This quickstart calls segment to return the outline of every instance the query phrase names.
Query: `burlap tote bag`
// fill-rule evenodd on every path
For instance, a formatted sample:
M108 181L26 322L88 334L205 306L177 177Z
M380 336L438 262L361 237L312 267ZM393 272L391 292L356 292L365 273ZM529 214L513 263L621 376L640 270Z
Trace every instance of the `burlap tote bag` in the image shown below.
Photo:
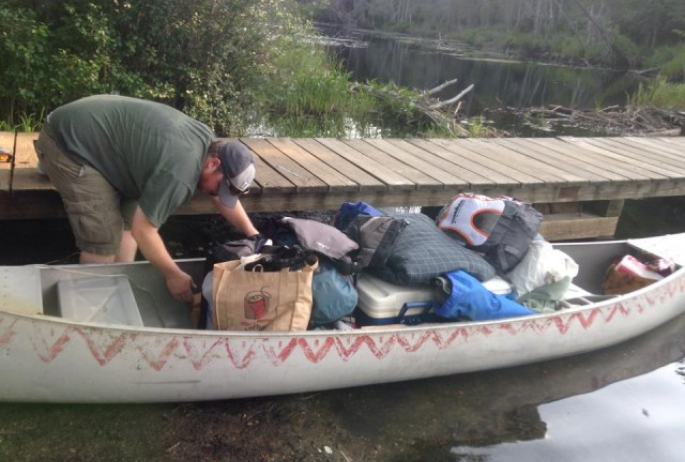
M287 268L276 271L247 271L240 267L241 261L231 261L215 264L214 269L213 296L213 317L215 329L220 330L297 331L307 330L313 304L312 289L313 274L319 264L316 258L312 257L302 270L291 271Z

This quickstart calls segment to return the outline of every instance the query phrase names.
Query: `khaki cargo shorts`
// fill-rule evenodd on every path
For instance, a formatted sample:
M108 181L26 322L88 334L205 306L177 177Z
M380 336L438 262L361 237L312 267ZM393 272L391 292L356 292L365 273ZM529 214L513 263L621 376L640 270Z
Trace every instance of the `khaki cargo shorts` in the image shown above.
M50 128L46 122L35 144L35 149L42 168L61 195L75 238L76 246L83 251L100 255L114 255L118 253L123 229L130 230L133 216L137 206L137 201L122 198L120 194L99 172L89 165L78 161L64 152L54 140Z

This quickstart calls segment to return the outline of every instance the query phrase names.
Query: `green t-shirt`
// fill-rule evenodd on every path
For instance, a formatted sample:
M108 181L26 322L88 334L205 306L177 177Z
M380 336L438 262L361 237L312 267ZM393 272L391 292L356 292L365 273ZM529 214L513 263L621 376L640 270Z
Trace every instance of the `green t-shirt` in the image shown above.
M211 128L164 104L127 97L110 95L98 95L84 98L60 107L48 115L48 124L55 134L58 141L67 152L85 161L97 170L126 198L137 200L145 216L157 227L161 226L175 209L193 196L209 146L215 138Z

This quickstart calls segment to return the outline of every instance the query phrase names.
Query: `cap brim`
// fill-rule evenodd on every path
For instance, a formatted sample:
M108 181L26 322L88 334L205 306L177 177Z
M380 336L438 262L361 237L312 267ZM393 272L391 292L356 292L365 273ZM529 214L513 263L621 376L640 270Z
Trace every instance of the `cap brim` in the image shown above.
M238 200L238 196L232 193L226 181L222 181L218 193L218 197L223 205L229 208L234 208Z

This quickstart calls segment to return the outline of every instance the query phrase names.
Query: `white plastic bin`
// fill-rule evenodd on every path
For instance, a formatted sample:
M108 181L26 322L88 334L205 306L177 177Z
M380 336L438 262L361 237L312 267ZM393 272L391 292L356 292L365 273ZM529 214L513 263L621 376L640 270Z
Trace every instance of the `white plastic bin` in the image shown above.
M142 319L128 278L124 276L113 276L109 277L91 277L60 281L58 285L58 297L62 318L85 322L128 325L133 326L143 326Z

